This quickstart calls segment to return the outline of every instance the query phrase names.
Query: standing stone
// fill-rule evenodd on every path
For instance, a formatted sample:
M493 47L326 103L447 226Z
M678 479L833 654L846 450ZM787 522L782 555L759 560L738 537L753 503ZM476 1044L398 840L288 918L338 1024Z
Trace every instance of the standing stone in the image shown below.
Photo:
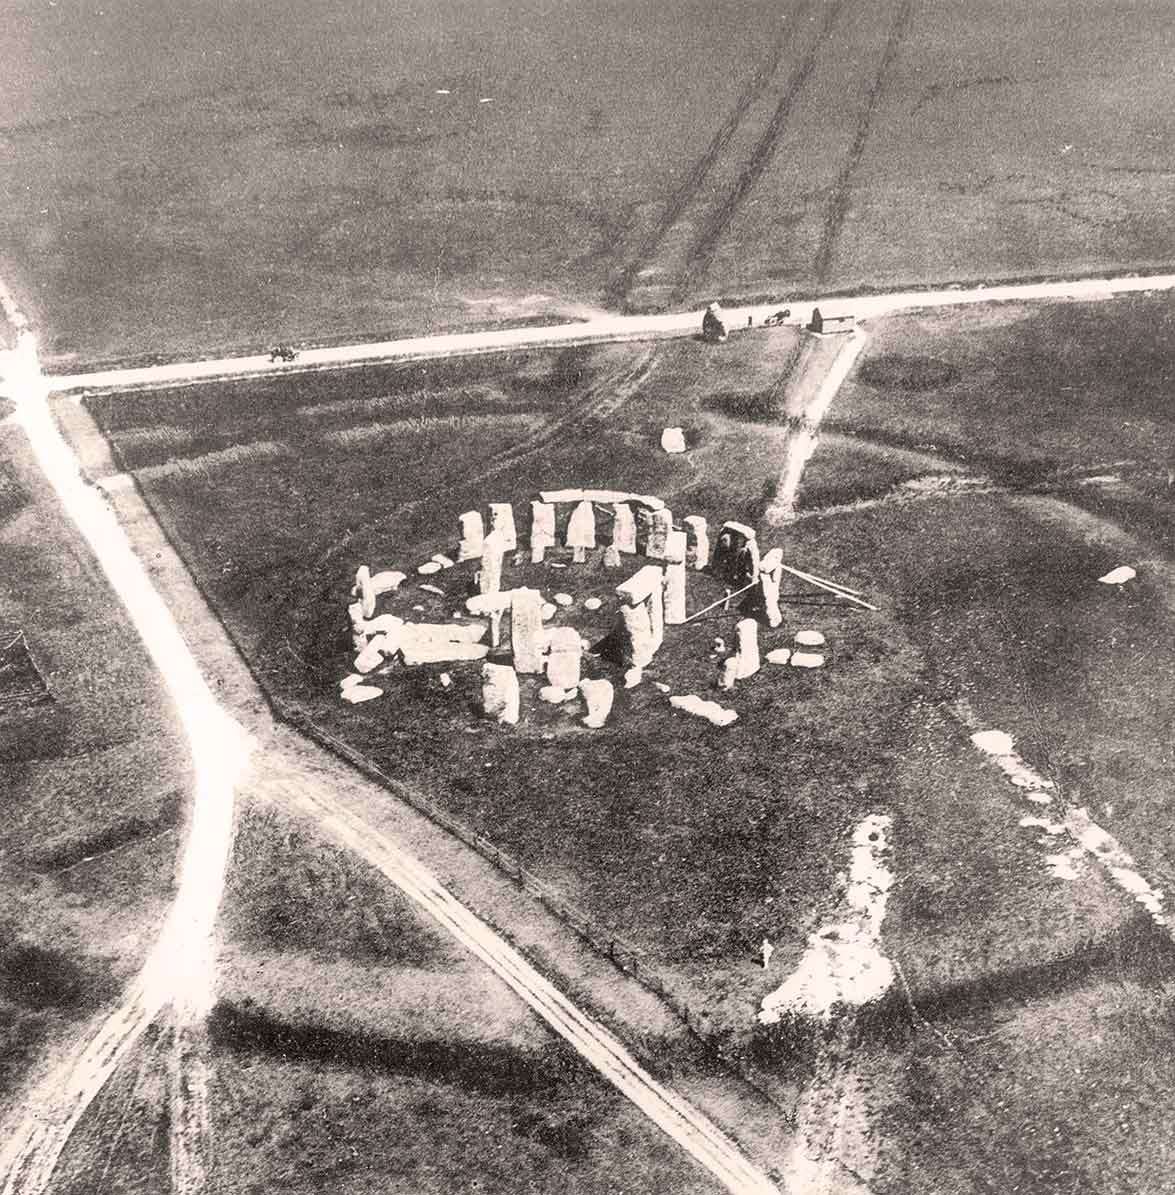
M514 551L517 547L517 537L512 503L490 503L491 532L500 531L502 535L503 551Z
M760 574L761 602L763 616L769 627L776 628L782 623L782 615L779 604L782 575L782 549L774 548L763 557L760 563Z
M667 539L666 548L667 566L665 572L664 605L664 622L668 625L680 625L686 621L686 569L687 535L686 531L671 531Z
M579 633L574 627L560 627L549 631L547 635L548 650L546 668L548 684L564 690L574 688L580 684L582 652L582 645Z
M634 554L637 550L637 531L635 517L631 506L626 503L614 503L613 510L612 544L617 553Z
M761 664L758 641L759 626L757 620L750 618L743 618L737 624L737 679L746 679L758 672Z
M705 517L693 515L684 518L683 523L686 529L688 549L687 560L692 563L694 570L702 570L706 568L710 559L710 548L707 521Z
M581 681L578 686L586 707L586 715L583 721L584 725L591 728L600 728L604 726L613 706L614 696L614 686L606 679L590 679Z
M553 504L540 501L531 501L530 559L532 563L542 563L546 550L556 545L555 522L555 508Z
M356 584L362 607L362 614L364 618L369 619L374 616L376 597L371 578L370 570L367 565L361 565L358 569L356 575Z
M508 665L485 663L482 667L482 687L483 709L486 716L496 719L499 723L517 724L520 714L520 689L517 675L514 669Z
M482 555L484 536L484 523L481 513L477 511L469 511L459 516L461 535L457 559L461 561L477 558Z
M655 651L648 601L644 601L632 606L622 605L619 610L615 632L617 662L626 667L644 668L652 661Z
M482 564L478 576L478 587L481 594L498 593L501 588L502 571L505 548L504 538L499 530L494 529L483 539Z
M661 437L661 447L667 454L680 454L686 452L687 448L683 429L680 427L664 428Z
M648 600L650 623L652 634L654 652L660 649L664 639L665 616L664 595L664 574L659 571L656 585Z
M608 545L605 549L603 556L603 564L605 568L617 568L621 567L622 561L620 551L614 543Z
M718 682L720 688L730 691L734 689L738 675L739 661L738 656L730 656L723 661Z
M595 508L591 502L584 500L577 504L569 519L565 545L573 549L573 561L581 563L586 559L586 552L596 546Z
M673 532L673 519L672 512L667 509L651 511L648 536L645 553L650 559L666 559L666 547L668 536Z
M518 673L531 675L541 673L543 669L542 650L546 634L543 627L543 599L539 590L527 588L519 588L514 591L510 608L511 616L511 647L515 669Z

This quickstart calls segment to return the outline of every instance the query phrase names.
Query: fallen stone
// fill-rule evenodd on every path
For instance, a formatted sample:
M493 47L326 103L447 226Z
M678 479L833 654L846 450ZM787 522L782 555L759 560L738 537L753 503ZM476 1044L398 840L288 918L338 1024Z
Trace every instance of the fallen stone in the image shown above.
M413 612L423 612L425 608L421 605L417 604L412 607Z
M683 429L679 427L664 428L661 437L661 447L667 454L679 454L686 452L686 444Z
M670 704L686 713L703 718L716 726L722 727L729 726L737 720L737 712L712 701L706 701L694 693L682 696L670 696Z
M624 677L625 689L631 689L637 687L643 681L643 669L636 666L625 671Z
M344 700L352 704L358 704L381 697L385 691L377 687L369 685L353 685L343 690L341 696Z
M557 561L549 561L549 567L553 569L564 569L568 567L567 562Z
M559 608L552 603L548 602L542 605L541 610L541 616L544 621L548 621L555 616Z
M437 560L429 560L418 566L416 571L420 575L431 575L441 571L442 566Z
M347 611L353 628L358 629L362 627L366 621L366 617L363 611L363 602L359 600L348 605Z
M406 666L417 666L427 664L469 662L483 659L488 655L490 648L488 644L480 644L455 641L420 641L401 647L401 656Z
M555 594L553 598L556 605L563 607L568 607L574 604L574 600L571 595L561 592Z
M453 567L454 561L449 557L441 553L437 553L430 559L437 563L444 569Z
M443 589L435 585L424 583L426 584L420 584L418 588L422 591L425 592L440 596L446 596Z
M817 653L794 652L791 657L791 665L803 668L819 668L824 666L825 662L825 655Z
M597 597L589 597L584 602L584 608L589 611L595 611L600 609L602 605L602 601Z
M579 691L585 701L586 715L583 720L584 725L591 728L600 728L604 726L611 711L614 700L614 690L611 682L605 679L590 679L579 682Z
M553 685L547 685L540 688L539 696L542 701L552 704L561 704L576 696L579 688L563 689Z
M517 724L520 714L520 692L518 678L514 669L508 665L487 663L482 665L482 698L484 714L500 723Z
M391 614L383 614L365 622L362 626L363 633L368 637L377 636L382 636L389 645L386 649L389 654L393 654L398 648L404 623L403 619Z
M363 675L356 673L351 673L339 682L339 687L342 689L348 688L363 681Z
M404 622L400 630L401 643L416 642L454 642L477 643L483 639L487 629L484 624L476 623L455 624L451 623L426 623Z
M378 636L369 642L366 646L354 659L354 668L355 672L366 675L382 664L384 659L384 654L382 648L383 636Z
M385 570L372 575L371 581L376 596L386 593L396 592L407 578L405 573L394 570Z
M767 651L765 659L769 663L775 665L784 665L788 664L791 658L792 654L791 650L786 648L778 648Z
M816 647L823 646L826 641L825 636L818 631L806 630L797 631L793 641L800 646L811 647Z
M1137 575L1136 570L1128 566L1121 566L1098 578L1100 583L1121 585L1132 579Z

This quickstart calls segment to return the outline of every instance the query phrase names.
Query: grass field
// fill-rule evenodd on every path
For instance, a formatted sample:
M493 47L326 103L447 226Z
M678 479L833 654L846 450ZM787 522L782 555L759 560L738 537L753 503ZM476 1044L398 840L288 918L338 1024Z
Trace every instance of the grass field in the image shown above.
M186 1L111 0L100 12L17 4L7 24L9 70L0 91L0 265L36 322L48 357L64 366L111 359L208 354L219 349L577 316L600 305L656 308L724 296L1151 267L1175 257L1166 214L1173 198L1164 52L1174 18L1162 0L1075 9L1064 1L962 3L957 0L814 0L592 4L568 11L541 0L337 9L314 0L249 0L228 14Z
M91 556L36 471L21 433L11 424L0 430L0 469L5 479L5 502L0 514L0 625L22 629L51 700L0 714L0 767L5 805L0 845L5 861L0 887L0 1109L7 1110L22 1083L61 1055L87 1018L114 1000L149 948L170 900L173 860L184 817L189 778L182 740L173 722L165 690Z

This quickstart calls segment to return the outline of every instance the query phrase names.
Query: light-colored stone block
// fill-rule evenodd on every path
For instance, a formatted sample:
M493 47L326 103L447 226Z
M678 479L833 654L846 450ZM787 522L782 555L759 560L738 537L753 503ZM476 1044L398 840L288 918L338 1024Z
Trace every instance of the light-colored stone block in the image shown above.
M512 503L489 503L491 532L501 532L503 551L514 551L517 547L517 536Z
M680 454L686 452L686 443L683 429L679 427L664 428L661 437L661 444L662 450L669 454Z
M545 556L545 551L556 544L556 528L555 507L551 502L531 501L530 559L532 563L541 563Z
M520 716L520 689L516 670L508 665L485 663L482 667L482 692L483 710L486 716L499 722L512 725L517 724Z
M585 702L586 714L583 720L584 725L591 728L600 728L604 726L611 711L614 700L614 690L611 682L606 679L591 679L580 681L579 690Z
M612 533L612 546L618 554L635 554L637 550L637 529L635 515L631 506L623 501L612 505L613 520Z
M737 679L746 679L758 672L761 665L758 640L759 630L758 622L752 618L740 619L736 628L737 634Z
M484 537L480 569L478 575L478 589L481 594L498 593L501 589L503 563L506 550L505 540L501 531L496 528Z
M686 564L687 536L685 531L672 531L667 539L666 550L667 565L665 569L664 590L664 620L666 625L680 625L686 621Z
M458 561L479 558L482 552L485 535L484 522L482 515L479 511L469 511L459 515L460 531L460 541L458 551Z
M356 583L362 608L362 614L364 618L368 619L374 616L376 595L368 565L361 565L358 569L356 575Z
M687 562L691 564L695 570L704 570L710 562L710 546L707 519L702 516L692 515L684 518L683 522L687 535Z
M547 632L546 674L549 685L562 689L575 688L579 683L581 674L582 648L579 632L574 627L560 627Z
M522 674L533 675L543 671L542 651L546 635L543 626L543 602L541 593L537 589L521 588L515 590L510 609L511 650L516 671Z

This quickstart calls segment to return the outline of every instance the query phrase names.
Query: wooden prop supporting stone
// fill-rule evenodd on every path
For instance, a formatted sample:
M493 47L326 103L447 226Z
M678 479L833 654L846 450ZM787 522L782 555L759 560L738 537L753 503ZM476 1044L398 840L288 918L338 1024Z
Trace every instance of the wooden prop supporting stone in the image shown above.
M519 673L531 675L541 673L543 669L542 651L546 633L543 627L542 611L543 599L539 590L527 588L513 590L513 597L510 605L511 621L511 648L515 670Z
M484 522L481 513L477 511L470 511L462 514L459 518L461 533L458 555L458 561L479 558L482 554L485 533Z
M705 517L693 515L684 518L683 523L687 536L687 561L697 571L705 569L710 561L710 547L707 521Z
M564 690L573 689L580 684L583 648L579 631L573 627L559 627L547 632L547 650L546 669L548 685Z
M530 558L532 563L543 563L546 550L556 545L556 522L554 505L548 502L531 501Z
M501 533L504 551L514 551L517 547L517 536L512 503L489 503L490 512L491 532L497 531Z
M520 714L520 690L516 670L508 665L485 663L482 667L482 692L483 710L486 716L499 722L512 725L517 724Z
M664 622L668 625L682 625L686 619L686 575L687 533L683 531L671 531L667 539L666 548L666 564L664 587Z
M573 550L573 562L584 563L587 551L596 547L595 509L591 502L584 500L577 504L569 519L566 536L566 545Z

